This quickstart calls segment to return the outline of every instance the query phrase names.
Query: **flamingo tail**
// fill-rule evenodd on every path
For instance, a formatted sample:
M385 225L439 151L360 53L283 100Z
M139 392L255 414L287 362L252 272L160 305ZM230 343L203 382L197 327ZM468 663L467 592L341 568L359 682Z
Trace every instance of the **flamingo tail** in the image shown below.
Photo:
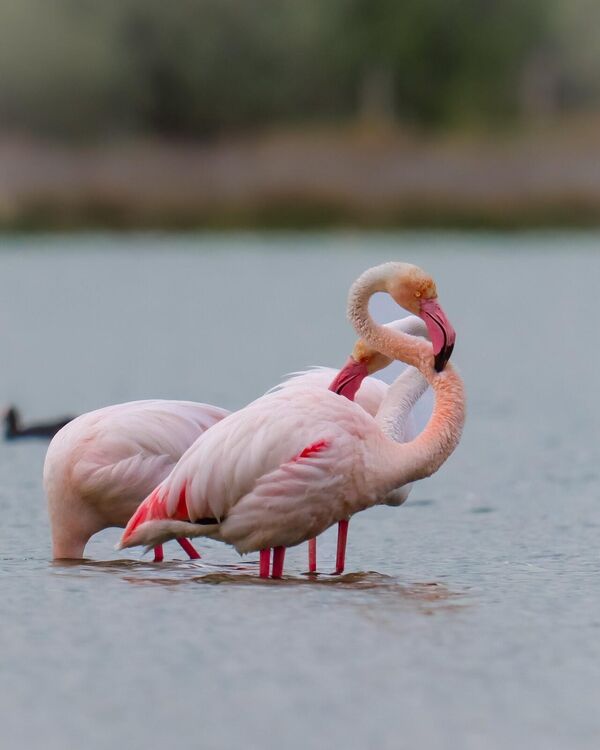
M190 538L211 536L218 528L218 523L209 526L171 519L156 519L142 522L131 529L127 527L116 547L119 550L142 545L149 549L173 539L184 538Z
M138 508L128 523L119 542L115 548L119 550L140 545L144 545L148 549L154 547L172 539L190 538L213 535L220 525L218 519L212 518L203 519L198 523L193 523L188 520L185 502L185 484L181 489L178 507L175 511L175 517L170 516L167 512L164 496L159 485Z

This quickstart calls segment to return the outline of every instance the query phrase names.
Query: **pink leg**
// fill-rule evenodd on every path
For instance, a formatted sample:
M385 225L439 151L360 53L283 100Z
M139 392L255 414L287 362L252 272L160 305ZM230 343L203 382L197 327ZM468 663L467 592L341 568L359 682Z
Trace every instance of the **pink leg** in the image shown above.
M189 540L185 538L178 538L177 541L181 548L186 552L190 559L200 559L201 556L196 550Z
M314 574L317 570L317 542L316 538L314 538L309 540L308 545L308 556L309 572Z
M284 563L286 548L281 546L274 548L273 557L272 578L277 579L281 578L283 574Z
M164 558L163 547L163 545L158 545L154 547L154 562L162 562Z
M338 536L337 545L336 566L335 573L339 574L343 573L345 565L345 556L347 539L349 520L343 520L338 523Z
M270 547L265 549L260 550L260 556L259 573L261 578L269 578L271 551Z

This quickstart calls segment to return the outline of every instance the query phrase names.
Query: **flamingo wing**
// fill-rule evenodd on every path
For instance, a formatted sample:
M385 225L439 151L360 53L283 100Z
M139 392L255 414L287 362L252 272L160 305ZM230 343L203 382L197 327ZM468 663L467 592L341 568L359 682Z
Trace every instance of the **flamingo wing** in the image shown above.
M328 527L336 517L347 516L347 501L355 496L348 484L348 474L355 476L362 438L379 432L374 420L355 404L319 386L294 389L293 397L283 389L264 396L244 409L229 416L199 438L184 455L169 476L144 502L129 523L123 536L122 545L151 544L182 534L189 536L213 536L234 544L239 551L258 549L256 534L244 541L255 523L261 539L273 533L283 517L287 518L285 534L295 544ZM279 521L268 521L276 507ZM196 523L185 529L187 519ZM313 520L316 508L318 521Z
M167 476L181 456L197 437L229 413L211 405L191 402L152 400L115 405L82 415L64 427L55 437L49 447L44 468L44 483L49 496L75 491L97 509L112 523L124 525L139 502L160 482Z
M353 497L353 469L357 455L357 446L351 436L343 431L336 431L327 437L312 442L296 455L256 481L254 487L233 506L219 527L219 538L234 546L241 553L273 546L291 547L310 539L349 514L348 500Z

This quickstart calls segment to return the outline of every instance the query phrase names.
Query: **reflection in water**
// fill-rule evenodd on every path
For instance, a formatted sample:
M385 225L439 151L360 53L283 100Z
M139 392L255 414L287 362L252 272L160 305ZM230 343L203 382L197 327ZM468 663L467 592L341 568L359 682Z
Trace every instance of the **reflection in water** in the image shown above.
M213 564L202 561L170 561L159 564L134 560L92 561L63 561L51 562L54 572L60 575L81 578L112 575L124 582L136 586L152 586L175 587L192 584L294 588L316 587L347 591L376 593L384 597L387 605L392 601L403 602L413 602L419 605L426 605L425 613L430 614L441 608L445 610L464 607L467 590L453 590L440 582L402 582L398 578L373 571L350 572L342 575L318 573L289 573L279 580L258 578L258 561L247 561L236 564Z

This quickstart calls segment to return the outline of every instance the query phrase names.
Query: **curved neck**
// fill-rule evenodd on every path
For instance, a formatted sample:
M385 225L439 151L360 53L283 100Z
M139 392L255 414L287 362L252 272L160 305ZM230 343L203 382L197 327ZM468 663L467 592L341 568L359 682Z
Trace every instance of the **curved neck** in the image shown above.
M460 440L465 419L465 403L464 386L462 380L451 364L447 364L445 370L434 378L431 383L436 397L433 412L424 430L412 441L401 444L387 440L384 452L388 454L383 461L380 476L384 489L392 489L429 476L438 470L455 449Z
M386 356L403 361L417 368L434 390L435 400L433 412L425 428L418 437L407 443L396 443L385 436L381 451L381 462L378 467L376 480L380 490L388 491L430 475L438 469L455 449L460 439L465 418L465 403L464 388L461 378L450 363L440 374L433 368L433 351L430 343L397 331L390 330L375 322L370 315L368 307L370 298L376 291L388 292L388 280L399 270L400 264L389 263L371 269L363 274L351 288L348 304L348 317L359 334L371 345ZM396 404L400 398L395 394Z
M407 430L408 421L412 410L419 399L427 389L428 384L419 371L414 368L410 367L399 375L389 388L383 400L380 405L375 418L383 433L388 437L396 442L402 443L409 439L409 434Z
M358 334L365 339L378 351L393 359L398 359L419 369L430 383L430 376L435 374L433 367L433 356L431 344L424 340L379 324L370 316L369 303L371 296L377 292L388 292L388 279L396 264L389 263L367 270L353 285L349 294L347 315Z

